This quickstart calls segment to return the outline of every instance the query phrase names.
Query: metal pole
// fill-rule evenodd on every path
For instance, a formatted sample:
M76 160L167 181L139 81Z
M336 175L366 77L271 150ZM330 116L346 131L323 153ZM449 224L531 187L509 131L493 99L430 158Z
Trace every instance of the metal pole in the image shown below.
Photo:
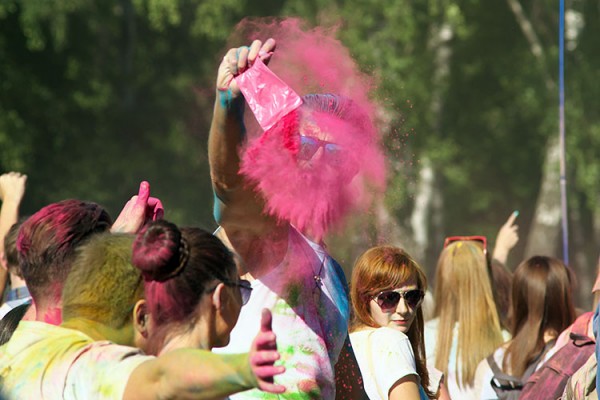
M565 264L569 265L568 221L566 164L565 127L565 120L564 105L565 99L564 76L564 46L565 0L560 0L559 3L559 90L559 136L560 158L560 178L561 200L562 222L562 235L563 259Z

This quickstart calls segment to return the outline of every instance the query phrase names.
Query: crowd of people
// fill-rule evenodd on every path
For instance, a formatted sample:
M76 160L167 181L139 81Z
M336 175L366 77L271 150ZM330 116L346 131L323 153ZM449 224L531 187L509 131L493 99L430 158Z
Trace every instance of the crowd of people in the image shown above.
M18 216L28 177L14 171L0 175L0 251L3 269L1 285L7 288L0 311L0 397L7 399L276 399L441 399L592 398L596 392L595 336L599 323L591 311L578 316L574 306L572 271L558 259L546 256L529 257L513 271L505 266L508 253L518 241L517 212L512 213L499 232L492 252L485 236L448 236L439 255L432 292L421 265L403 249L389 244L366 249L354 263L350 283L323 241L328 231L369 204L368 192L383 191L385 160L378 141L375 114L363 76L339 43L320 31L305 32L289 22L278 27L287 33L282 41L253 39L248 46L235 47L226 52L217 71L215 102L209 137L209 164L215 198L214 215L219 228L213 233L198 227L181 227L165 219L163 206L144 181L115 220L97 203L71 199L50 204L24 219ZM317 87L335 90L316 92L293 62L305 48L337 60ZM422 303L433 292L433 313L426 313ZM243 111L250 109L255 123ZM303 86L289 84L296 78Z

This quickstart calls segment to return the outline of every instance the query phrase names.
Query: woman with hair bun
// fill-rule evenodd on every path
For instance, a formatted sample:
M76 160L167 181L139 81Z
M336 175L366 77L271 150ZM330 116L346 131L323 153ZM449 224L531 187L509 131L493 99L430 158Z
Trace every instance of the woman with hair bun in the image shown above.
M229 342L229 336L238 318L241 306L248 301L251 291L250 283L238 278L232 253L225 246L221 241L210 233L200 228L178 228L175 224L162 220L149 223L138 235L133 246L132 262L142 273L144 281L145 301L139 302L134 310L136 327L143 339L145 350L148 354L157 355L177 348L188 347L207 349L224 346Z

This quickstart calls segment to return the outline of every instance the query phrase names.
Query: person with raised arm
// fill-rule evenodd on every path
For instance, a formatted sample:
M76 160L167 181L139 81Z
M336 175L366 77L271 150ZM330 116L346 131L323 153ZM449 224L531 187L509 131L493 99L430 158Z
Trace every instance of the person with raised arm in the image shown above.
M0 286L2 289L11 288L7 294L5 303L0 308L0 319L13 308L17 306L31 301L31 297L21 273L18 263L18 258L16 250L16 238L19 226L19 210L21 202L25 192L27 176L16 172L10 172L0 176L0 200L2 200L2 206L0 210L0 263L2 267L0 270ZM6 286L6 278L8 278L8 286Z
M297 94L265 65L276 55L274 38L228 50L218 69L214 110L209 139L209 160L215 199L215 218L220 227L217 233L240 257L239 274L251 282L253 292L249 302L241 310L240 320L232 332L231 341L223 352L247 351L250 343L246 332L256 330L258 315L263 306L273 311L273 325L278 334L278 344L287 372L276 379L288 388L281 398L314 399L333 399L335 395L335 364L348 336L349 305L346 279L340 266L329 254L322 240L330 228L347 216L360 197L356 189L357 177L370 176L372 184L383 180L383 174L372 173L364 160L383 166L383 159L378 149L372 115L350 96L338 94ZM260 124L259 136L247 136L243 112L247 104ZM270 398L262 393L244 392L231 398ZM339 59L340 65L348 61L348 54Z
M141 182L138 194L128 201L114 224L108 212L96 203L72 199L62 201L45 206L24 221L19 230L17 242L21 272L26 282L34 302L25 315L23 319L42 321L57 325L62 322L62 286L71 268L76 248L94 235L106 231L135 233L149 220L161 218L163 214L162 205L158 199L150 197L150 188L148 182Z

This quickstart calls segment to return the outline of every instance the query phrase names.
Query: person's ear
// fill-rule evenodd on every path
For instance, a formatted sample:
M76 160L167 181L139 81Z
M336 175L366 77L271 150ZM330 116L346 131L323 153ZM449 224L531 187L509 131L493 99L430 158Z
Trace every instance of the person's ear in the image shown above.
M227 292L225 289L225 284L221 282L217 286L214 291L212 297L212 303L216 310L220 310L226 305L227 301Z
M134 307L133 314L134 328L142 337L147 338L149 334L149 322L150 316L147 309L146 301L143 299L137 301Z

